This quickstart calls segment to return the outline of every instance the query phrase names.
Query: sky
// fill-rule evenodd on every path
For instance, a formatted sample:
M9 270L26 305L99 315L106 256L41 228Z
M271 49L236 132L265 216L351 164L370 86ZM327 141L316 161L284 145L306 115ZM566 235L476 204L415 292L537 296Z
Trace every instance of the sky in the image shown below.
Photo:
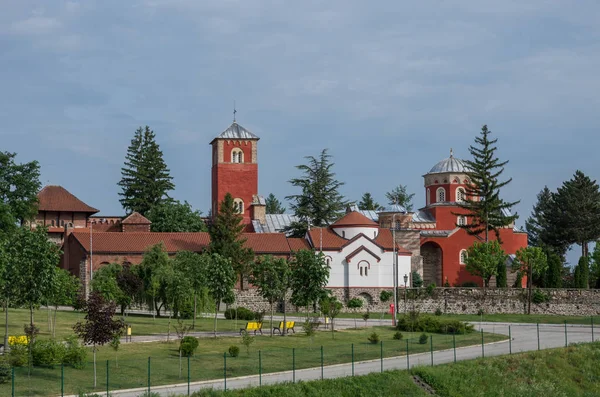
M385 192L402 183L415 193L415 208L425 205L422 175L454 149L455 157L469 158L468 148L485 123L498 139L498 157L508 161L504 175L513 181L502 190L503 199L521 202L514 208L520 216L517 225L522 226L544 185L554 190L579 168L593 179L600 178L597 120L600 107L600 3L593 0L562 1L552 0L363 1L343 0L317 1L201 0L57 1L0 0L0 150L18 153L18 161L40 161L43 184L60 184L104 215L121 215L117 184L129 142L138 126L149 125L155 132L177 188L171 195L207 213L210 205L210 140L231 125L234 100L239 124L259 136L259 191L263 196L273 193L280 198L297 193L287 181L300 175L294 167L327 147L332 155L338 179L345 182L341 192L350 200L359 200L363 192L371 192L378 201L385 204Z

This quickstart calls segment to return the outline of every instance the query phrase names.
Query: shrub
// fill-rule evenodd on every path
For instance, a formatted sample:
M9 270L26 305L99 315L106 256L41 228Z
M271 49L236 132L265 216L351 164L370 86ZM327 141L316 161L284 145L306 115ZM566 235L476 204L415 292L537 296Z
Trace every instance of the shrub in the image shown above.
M365 322L369 320L370 316L370 314L367 310L367 312L362 314L362 317Z
M248 309L243 307L239 307L238 309L237 307L237 319L240 320L254 321L255 319L255 313L252 311ZM234 308L229 308L225 311L224 315L226 319L236 319L236 309Z
M547 302L550 300L550 295L549 295L538 289L535 289L532 293L532 302L536 304L539 304Z
M310 336L314 335L318 326L319 325L315 322L310 320L311 319L306 319L302 326L303 329L306 334L306 336Z
M381 302L386 302L390 300L392 298L393 294L392 292L386 290L382 290L380 294L380 298Z
M63 357L63 364L71 366L75 368L80 369L84 367L87 355L87 350L84 346L80 344L79 340L74 336L70 336L65 339L65 353Z
M28 364L28 354L27 347L23 345L15 345L10 348L8 359L12 367L20 367L24 366Z
M231 345L228 350L229 353L231 357L238 357L240 349L239 347L235 345Z
M423 280L421 276L417 271L413 271L412 274L412 287L418 288L422 286L423 284Z
M1 357L0 360L0 384L5 383L7 383L10 379L11 381L11 366L9 362L6 358Z
M437 316L441 316L443 313L441 309L439 308L436 309L434 314Z
M473 331L473 325L454 319L445 319L438 317L427 315L420 315L417 313L411 313L411 314L399 317L397 324L397 328L399 331L422 332L448 334L465 334Z
M485 312L483 308L479 308L477 314L478 316L482 316L486 313Z
M374 332L369 336L368 340L373 344L375 344L379 343L380 339L379 335L375 332Z
M477 283L472 281L468 281L459 285L460 287L469 288L477 288L479 287Z
M249 351L250 345L254 342L254 338L256 337L251 336L247 331L243 331L241 341L241 342L246 348L248 356L249 355Z
M189 301L190 302L185 302L180 309L178 314L180 319L192 319L193 317L194 311L193 302Z
M403 336L403 335L400 331L396 331L393 336L393 339L396 340L402 340Z
M434 283L430 283L426 288L426 290L427 294L431 296L433 293L436 287L436 284Z
M420 335L419 339L419 343L422 344L426 344L430 338L424 333Z
M180 345L180 349L181 351L183 356L190 357L192 356L199 345L199 340L195 337L190 336L186 336L181 339Z
M33 344L31 353L32 357L33 366L46 366L53 368L54 366L63 362L66 351L66 347L61 343L54 340L38 340Z

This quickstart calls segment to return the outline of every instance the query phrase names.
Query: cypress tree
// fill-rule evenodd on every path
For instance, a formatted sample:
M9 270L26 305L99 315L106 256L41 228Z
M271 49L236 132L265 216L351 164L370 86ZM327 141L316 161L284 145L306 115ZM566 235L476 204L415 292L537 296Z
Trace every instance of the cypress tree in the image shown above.
M585 256L582 256L574 270L574 276L573 274L575 288L585 289L589 288L589 258Z
M467 173L470 180L465 189L466 195L465 200L458 205L467 211L466 215L469 220L465 225L458 225L472 235L479 235L484 234L484 242L489 241L489 232L494 231L498 240L500 240L500 229L508 226L516 220L518 216L509 214L510 209L520 201L506 202L500 198L500 189L510 183L513 178L503 181L498 181L508 161L501 162L495 156L497 139L489 140L490 131L484 124L479 136L475 138L475 146L470 146L469 151L474 159L465 161L469 169Z
M502 261L498 263L498 268L496 278L496 287L499 288L505 288L508 286L507 283L507 270L505 261Z
M123 191L118 194L122 197L120 201L124 209L129 213L136 211L144 215L151 209L168 198L168 192L174 189L172 178L163 158L163 154L155 139L155 134L147 125L145 129L141 127L136 130L127 151L125 163L121 171L122 177L118 184Z
M249 275L250 265L254 258L254 252L249 248L245 248L244 244L246 240L243 236L243 231L245 227L242 223L242 217L238 212L231 194L227 193L220 205L219 212L209 230L211 241L209 247L209 251L230 260L234 269L240 278L240 288L243 289L243 278Z
M547 288L562 288L562 258L556 253L547 251L546 253L547 257L548 269L546 273L546 277L543 285Z

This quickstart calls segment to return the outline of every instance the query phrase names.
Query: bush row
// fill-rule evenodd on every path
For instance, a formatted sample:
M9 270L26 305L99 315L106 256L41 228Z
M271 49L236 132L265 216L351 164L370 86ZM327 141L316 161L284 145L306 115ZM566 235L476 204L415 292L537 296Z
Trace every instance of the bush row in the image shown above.
M411 313L410 314L399 317L397 324L397 328L399 331L422 332L449 334L465 334L473 331L473 325L468 323L453 319L446 319L429 315L422 315Z
M238 307L237 309L231 308L226 309L224 315L226 319L236 319L236 314L238 320L257 321L261 322L264 317L264 312L254 312L246 308L242 307Z
M75 336L65 338L64 342L54 340L37 340L33 343L31 352L32 362L33 366L42 366L53 367L60 364L69 365L75 368L83 368L87 355L87 350L79 342ZM29 356L27 346L21 345L13 345L10 349L8 356L9 363L15 367L19 367L27 365L29 361Z

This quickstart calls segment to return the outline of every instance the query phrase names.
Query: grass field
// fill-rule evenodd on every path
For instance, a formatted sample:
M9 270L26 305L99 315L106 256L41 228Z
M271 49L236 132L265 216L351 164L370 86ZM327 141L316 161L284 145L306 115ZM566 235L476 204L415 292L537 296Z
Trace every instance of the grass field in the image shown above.
M591 344L583 344L564 348L468 361L433 367L420 367L410 371L392 371L359 377L272 386L224 392L209 390L194 393L192 397L232 397L236 396L259 397L270 396L307 397L393 396L430 396L413 382L412 376L417 375L433 388L436 396L445 397L498 397L513 396L542 397L561 397L600 396L600 342Z
M225 359L227 377L234 377L259 373L259 349L261 353L261 369L263 373L283 371L302 368L317 367L321 365L321 346L323 346L323 364L328 365L351 362L353 355L355 361L381 358L381 352L386 357L406 355L406 341L393 339L394 330L390 327L376 327L364 329L336 331L334 340L329 331L318 332L311 338L302 333L281 337L257 336L247 352L240 338L201 338L198 350L190 360L190 378L191 382L212 379L223 379ZM116 361L114 351L106 346L100 348L97 354L98 370L98 388L93 388L92 364L88 363L83 370L64 367L64 392L74 393L106 390L107 359L109 375L109 386L111 390L146 386L148 381L148 357L150 357L151 384L156 385L187 382L187 359L184 358L181 377L179 371L178 342L167 343L154 342L122 344ZM61 376L60 367L53 368L34 368L30 378L25 367L16 370L15 385L18 396L39 396L60 395ZM404 338L409 340L409 353L430 351L430 344L418 344L418 334L403 333ZM452 335L433 334L433 350L449 349L453 346ZM456 335L456 347L481 343L481 334ZM231 344L240 347L239 357L223 356ZM383 344L370 344L366 338L374 331L379 334ZM484 334L486 342L507 339L504 335ZM10 385L0 385L0 395L9 395Z

